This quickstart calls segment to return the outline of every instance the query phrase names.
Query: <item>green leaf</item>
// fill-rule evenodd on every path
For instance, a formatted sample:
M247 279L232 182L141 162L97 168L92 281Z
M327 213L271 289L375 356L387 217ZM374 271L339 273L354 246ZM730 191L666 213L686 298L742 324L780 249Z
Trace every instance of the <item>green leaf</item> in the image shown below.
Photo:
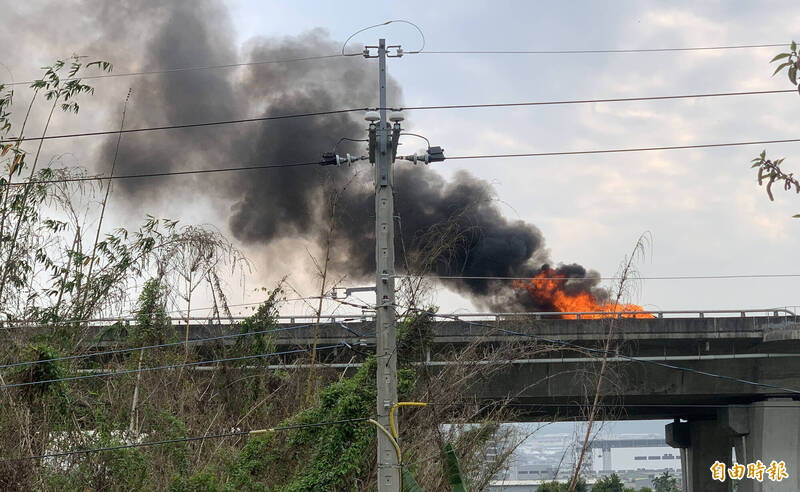
M797 45L795 41L792 41L791 46L791 51L793 51L793 52L797 50Z
M790 53L782 53L777 55L769 62L771 63L781 59L786 58L790 56Z
M797 85L797 68L793 65L789 68L788 72L788 76L793 85Z
M786 62L781 64L775 69L775 70L772 75L774 76L775 75L780 71L787 66L792 65L792 63L790 62Z
M444 450L446 454L446 458L445 465L451 488L453 492L467 492L467 487L465 479L462 474L456 453L450 442L447 442L444 447Z
M404 467L402 470L402 492L424 492L423 490L416 480L412 473L408 469Z
M791 217L795 218L800 218L800 214L796 214Z

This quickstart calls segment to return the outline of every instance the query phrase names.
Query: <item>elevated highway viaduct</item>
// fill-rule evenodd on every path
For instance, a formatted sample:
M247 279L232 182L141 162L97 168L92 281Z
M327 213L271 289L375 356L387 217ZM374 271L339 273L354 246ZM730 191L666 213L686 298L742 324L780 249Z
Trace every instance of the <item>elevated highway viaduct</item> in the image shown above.
M681 449L685 489L690 492L730 490L731 481L713 481L710 466L716 461L731 465L733 448L738 463L784 461L790 476L781 482L741 480L738 491L800 490L800 319L792 313L779 310L757 312L656 312L651 319L613 319L612 351L606 353L609 370L600 388L600 401L613 419L673 419L665 430L668 444ZM430 347L420 362L435 367L454 363L451 354L472 344L492 348L514 344L521 348L518 358L479 361L487 368L461 390L465 398L509 402L521 422L562 417L580 417L586 409L587 397L593 396L593 382L587 396L587 381L596 381L603 345L612 322L608 319L592 319L583 312L578 319L562 319L557 314L535 313L531 314L436 315L430 323ZM374 323L369 316L325 318L318 328L317 344L322 347L344 343L369 351L374 345ZM278 350L308 347L314 342L314 319L281 319L280 327L293 327L275 333L274 341ZM199 339L235 331L235 326L220 326L214 323L193 322L190 326L190 338ZM353 364L340 362L332 364L347 371ZM547 348L542 350L527 351L532 347ZM175 329L182 335L183 326Z

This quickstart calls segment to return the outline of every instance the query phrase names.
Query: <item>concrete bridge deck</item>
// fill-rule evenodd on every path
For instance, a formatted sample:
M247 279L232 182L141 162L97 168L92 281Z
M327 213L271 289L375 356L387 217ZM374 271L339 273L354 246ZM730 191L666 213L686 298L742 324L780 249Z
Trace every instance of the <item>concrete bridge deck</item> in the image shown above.
M792 331L800 317L790 312L779 310L748 311L679 311L653 312L654 318L642 319L624 318L615 320L615 341L713 341L734 340L742 343L746 340L757 343L800 339L800 334ZM434 345L467 344L479 339L486 343L505 342L522 339L514 331L538 337L574 341L590 341L605 340L609 319L585 319L590 313L508 313L504 314L448 315L434 315ZM359 341L374 344L374 318L368 315L354 316L321 317L318 329L320 343L335 343L342 340L350 342ZM315 317L282 317L277 319L277 330L273 336L278 346L286 345L303 346L313 343L317 322ZM243 317L217 320L190 318L189 323L189 339L196 340L239 332L237 324ZM99 346L117 344L113 334L103 337L102 333L110 324L119 320L97 320L92 323L94 336L88 337ZM175 319L173 323L174 335L183 339L186 321ZM578 319L561 319L562 315L584 316ZM132 324L132 320L123 320L123 324Z
M800 323L794 314L778 310L764 310L756 312L661 312L648 319L623 318L614 320L614 355L609 359L616 377L603 386L604 403L625 406L619 418L711 418L719 405L751 402L774 396L788 396L781 388L800 389ZM486 366L486 376L464 390L465 395L484 400L506 400L518 405L520 419L530 420L560 416L579 416L583 410L575 404L585 401L586 375L597 371L598 353L580 353L578 349L597 350L608 333L610 319L566 319L555 318L563 312L489 315L437 315L431 325L432 344L424 363L434 367L451 364L453 352L473 343L495 346L511 343L553 347L536 355L498 363L483 363L505 366L498 370ZM369 315L324 319L317 328L314 319L282 318L273 336L276 351L310 347L318 329L318 346L329 346L345 342L369 352L375 343L373 320ZM226 324L193 321L189 326L189 339L195 341L238 333L236 321ZM97 336L87 338L98 349L119 344L112 338L99 336L105 327L96 326ZM179 341L185 335L185 325L176 325L173 337ZM353 366L339 358L333 366L346 370ZM236 338L225 338L215 343L234 343ZM726 378L715 378L701 373L725 374ZM737 380L753 381L769 386L755 386Z
M792 313L779 310L700 312L657 312L649 319L622 318L614 320L614 353L609 359L615 377L602 387L604 404L624 407L618 418L639 419L662 418L711 418L720 405L754 402L768 397L788 396L784 388L800 390L800 320ZM505 400L518 405L520 420L531 420L561 416L579 416L583 410L578 404L585 401L586 374L596 373L600 348L608 333L609 319L571 319L555 318L565 313L514 313L491 315L436 315L431 325L432 342L424 363L435 368L451 364L453 353L470 344L500 346L510 343L552 347L535 355L498 362L483 361L486 376L464 389L465 395L483 400ZM277 352L310 347L318 329L318 346L336 345L345 342L367 352L375 345L374 321L367 315L323 319L318 327L314 326L315 318L281 318L271 336ZM225 324L195 320L189 325L189 339L195 341L239 333L235 319ZM84 338L86 347L100 350L120 345L106 330L108 321L99 320L89 331L96 332ZM354 366L347 362L353 353L347 352L347 357L329 358L337 368L347 370ZM171 339L182 340L185 334L185 325L176 324ZM224 338L214 343L235 343L236 338ZM765 386L751 385L738 380L758 382ZM712 377L701 373L721 374L726 378ZM280 364L291 364L293 359L284 359ZM596 350L589 353L580 353L580 349Z

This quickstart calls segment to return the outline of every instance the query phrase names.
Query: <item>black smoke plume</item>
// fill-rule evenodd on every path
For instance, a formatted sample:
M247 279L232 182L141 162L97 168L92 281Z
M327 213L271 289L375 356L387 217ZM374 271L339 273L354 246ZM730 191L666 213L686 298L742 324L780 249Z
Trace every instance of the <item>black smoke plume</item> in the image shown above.
M549 260L541 232L533 225L508 219L501 214L489 183L461 172L448 182L431 167L398 164L395 169L398 268L414 271L424 269L440 276L467 277L448 284L476 300L479 305L496 309L545 309L512 290L509 282L468 277L514 277L534 275ZM179 181L124 180L116 184L115 194L135 207L154 199L181 195L181 189L199 192L231 209L228 226L235 237L249 246L268 245L274 240L289 237L319 242L328 228L329 190L342 190L338 201L333 268L354 278L367 277L374 269L374 208L371 164L363 161L352 168L303 167L192 178ZM133 127L312 112L343 108L377 106L375 60L350 57L286 63L257 64L234 70L208 70L179 72L141 79L134 88L136 96L126 127ZM125 135L117 164L117 174L255 164L289 163L316 160L342 137L365 138L365 124L362 113ZM143 41L139 64L142 70L296 58L337 52L341 47L320 30L291 38L249 40L239 54L225 9L215 0L175 2L141 2L134 32L119 19L107 21L118 30L113 36L139 36ZM115 139L110 138L97 162L111 162ZM337 151L363 154L363 147L346 142ZM592 276L578 265L561 266L580 277ZM594 289L596 279L571 283L573 288ZM391 83L390 94L401 94L397 84ZM399 96L388 103L399 105Z

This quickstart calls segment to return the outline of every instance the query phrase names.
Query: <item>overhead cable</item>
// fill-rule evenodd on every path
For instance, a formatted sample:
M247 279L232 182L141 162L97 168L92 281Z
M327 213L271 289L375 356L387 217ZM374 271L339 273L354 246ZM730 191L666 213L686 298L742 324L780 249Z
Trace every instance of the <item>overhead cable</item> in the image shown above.
M726 375L684 367L650 359L639 358L623 354L615 350L607 350L583 347L574 343L540 337L534 335L518 332L511 330L500 329L499 331L512 335L537 338L554 344L576 348L580 348L589 352L598 353L627 360L633 362L645 363L655 365L666 368L735 382L755 386L779 390L786 393L800 395L800 390L764 383L753 381ZM474 322L464 321L469 324L474 324Z
M88 454L106 451L162 445L168 444L234 437L261 435L273 432L310 428L361 422L368 420L368 417L311 423L281 426L247 431L238 431L226 433L188 437L157 441L151 441L96 448L74 450L13 458L8 458L0 459L0 463L39 459L56 458L80 454Z
M797 89L786 89L782 90L768 90L687 94L679 95L652 96L617 98L584 99L566 100L540 101L500 103L468 104L410 106L397 108L386 108L400 111L413 110L436 110L459 109L470 109L516 107L579 104L648 101L707 98L719 97L742 96L796 93Z
M772 43L770 44L752 44L686 47L670 48L634 48L612 49L581 49L565 50L561 49L553 50L426 50L421 54L469 54L492 55L496 54L511 55L539 55L562 54L613 54L636 53L675 52L728 50L785 47L790 45L787 43Z
M365 27L358 30L349 36L342 45L340 56L365 56L364 52L345 53L347 45L351 39L362 32L394 23L402 23L410 25L417 30L421 38L421 47L414 51L402 51L399 46L389 46L386 48L398 48L398 55L403 56L399 54L417 54L422 53L425 47L426 41L424 33L418 25L410 21L402 19L396 19ZM368 46L365 51L369 48Z
M501 154L483 154L455 156L447 156L447 160L482 159L489 159L554 156L581 155L640 152L674 150L680 150L710 148L744 146L800 142L800 138L788 139L761 140L719 143L685 145L669 146L643 147L604 149L569 151Z
M535 402L528 403L497 401L485 402L487 401L476 401L474 402L426 402L426 405L449 406L467 406L478 405L484 407L510 407L514 408L518 407L522 408L531 407L592 407L593 403L581 403L573 401L560 403L544 402ZM656 408L727 408L731 407L738 408L750 408L752 403L717 403L703 404L691 403L687 404L671 403L601 403L596 404L597 407L617 408L645 408L649 407ZM775 404L771 405L759 400L758 408L787 408L787 405Z
M467 54L490 55L538 55L561 54L614 54L637 53L672 52L730 50L787 47L789 43L775 43L773 44L754 44L672 48L611 49L542 50L447 50L405 51L404 54L431 54L448 55ZM358 56L363 54L359 53L335 53L303 57L222 64L207 65L124 72L93 75L74 78L65 78L61 81L80 80L86 80L168 74L184 72L237 68L251 66L310 61L339 58L345 56ZM10 86L31 85L35 80L15 82L9 82L0 85Z
M518 277L510 276L438 276L434 275L430 278L445 280L488 280L511 281L562 281L585 280L619 280L623 278L614 276L608 277L581 276L563 277L541 276ZM625 277L633 280L698 280L721 279L786 278L795 278L800 277L800 274L734 274L730 275L712 275L682 276L649 276ZM419 276L413 275L395 275L394 278L416 278Z
M711 372L678 366L655 360L639 358L623 354L616 350L608 350L583 346L571 342L501 328L483 323L466 320L457 317L440 314L433 314L439 317L448 318L462 322L469 325L487 328L511 335L531 338L553 344L573 348L577 348L584 351L594 353L598 353L608 356L616 357L630 361L656 365L670 369L711 377L722 379L744 384L779 390L787 393L800 395L800 390L796 389L783 387L766 383L757 382ZM429 313L427 311L411 307L396 306L399 307L425 313Z
M312 300L317 300L322 296L309 296L305 297L284 298L279 301L283 302L288 302ZM263 304L263 301L232 304L226 304L226 308L243 307L259 305ZM189 311L195 311L210 310L214 309L214 306L208 306L204 307L198 307L189 309ZM166 311L167 314L172 314L176 313L181 314L188 311L185 309L176 309L172 310ZM227 318L227 316L222 315L221 318ZM179 316L177 320L181 319Z
M602 103L672 100L740 96L765 95L788 93L795 93L796 89L785 89L783 90L770 90L704 93L620 98L610 98L515 102L441 105L425 105L394 108L377 108L401 111L408 110L437 110L494 108ZM313 112L212 121L193 123L165 125L118 130L107 130L38 136L40 137L4 138L0 143L34 141L109 135L124 133L134 133L214 126L255 122L280 120L319 116L324 116L366 111L376 108L360 107Z
M6 184L6 186L20 186L32 184L47 184L79 182L145 178L187 175L208 174L239 171L259 170L285 168L303 167L308 166L319 165L320 161L305 162L282 164L277 164L255 165L207 169L199 169L180 171L170 171L108 176L102 175L67 178L60 178L45 180L33 180L22 182L11 182Z
M135 311L126 311L127 315L121 314L114 318L67 318L56 321L46 322L35 319L13 319L4 321L0 321L0 331L5 330L11 330L21 328L30 328L31 324L41 327L59 326L77 323L86 323L94 321L129 321L124 317L136 315ZM182 315L188 311L185 309L171 309L164 314L173 314L178 313L180 316L174 318L170 317L170 321L182 322L186 320L186 316ZM239 304L225 304L226 308L254 306L261 305L265 301L258 301L254 302L246 302ZM321 296L310 296L306 297L292 297L285 299L281 299L281 302L285 302L304 301L312 299L319 299ZM201 319L209 320L226 319L230 319L230 317L224 314L216 315L213 314ZM194 311L213 310L215 306L204 306L205 307L195 307L188 310L189 312ZM10 323L12 326L1 326L6 323ZM192 316L191 319L198 319L198 317ZM96 180L100 178L88 178L94 180ZM218 309L222 306L215 307Z
M365 111L369 108L348 108L323 111L277 115L235 119L210 121L194 123L178 124L136 128L117 130L108 130L88 132L83 132L67 134L45 135L40 137L6 138L0 141L0 143L12 143L30 141L61 139L82 137L145 132L192 128L269 121L342 114L361 111Z
M672 146L644 147L586 150L525 153L499 154L482 154L447 156L446 160L498 159L511 158L557 156L583 155L677 150L761 145L800 142L800 138L787 139L761 140ZM31 184L45 184L109 180L161 177L184 175L207 174L225 172L309 166L314 165L320 165L320 161L283 164L245 166L222 168L159 172L109 176L104 175L69 178L61 178L46 180L34 180L22 182L10 182L4 186L21 186Z
M325 59L338 58L342 56L341 54L332 54L328 55L323 55L293 58L225 64L196 66L140 71L116 73L112 73L60 79L65 82L73 80L85 80L139 76L177 73L182 72L234 68L272 64L320 60ZM15 82L4 84L8 86L29 85L35 83L34 79L29 81Z
M202 361L191 362L135 369L96 373L43 380L21 382L0 385L0 389L47 384L66 381L70 381L87 379L99 377L105 377L154 371L196 366L201 365L269 357L309 352L309 349L296 349L285 351L242 356ZM347 347L342 342L338 344L320 347L316 349L317 351L328 350Z
M175 342L120 349L110 350L43 359L4 364L0 365L0 369L29 365L87 358L155 349L177 346L184 346L188 344L193 344L251 336L267 334L299 329L311 326L310 324L271 329L226 335Z

